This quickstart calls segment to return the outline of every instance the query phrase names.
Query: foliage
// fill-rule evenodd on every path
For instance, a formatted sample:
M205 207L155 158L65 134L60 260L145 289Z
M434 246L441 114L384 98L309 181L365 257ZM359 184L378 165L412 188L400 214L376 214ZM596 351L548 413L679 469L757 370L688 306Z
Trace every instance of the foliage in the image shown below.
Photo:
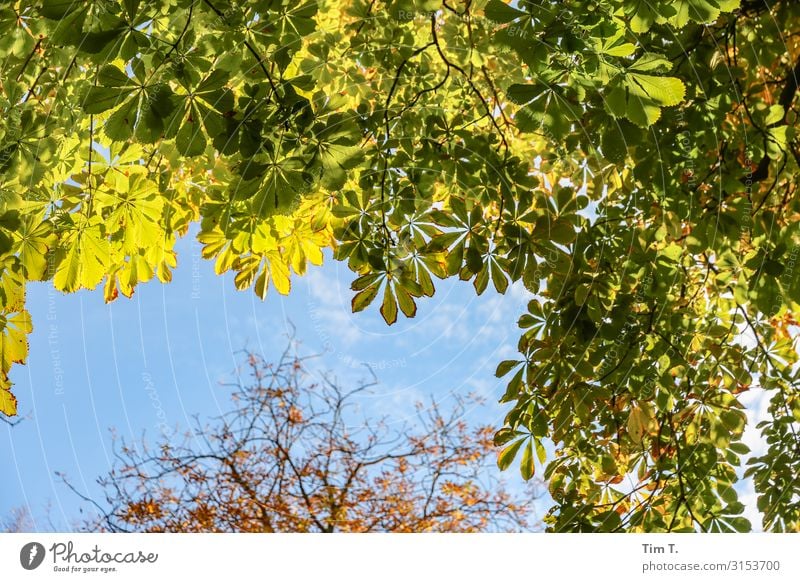
M245 383L235 385L230 409L221 416L188 432L184 441L166 438L151 450L145 442L121 443L116 455L119 464L99 480L106 497L99 516L85 525L91 531L204 532L443 532L518 531L530 528L531 498L508 494L495 478L485 476L495 457L491 427L469 427L464 419L466 402L458 402L446 415L435 403L427 407L418 406L417 426L406 426L394 419L372 420L363 418L357 399L371 384L347 390L329 379L314 382L300 357L288 350L278 362L270 365L254 354L247 354Z
M25 533L33 530L33 520L27 508L23 507L16 507L11 509L6 517L0 519L0 532L5 533Z
M12 363L25 361L31 323L23 302L26 282L46 279L65 292L102 285L108 302L153 278L168 282L177 260L172 246L193 222L218 273L234 271L236 285L264 297L271 286L281 293L329 248L354 271L354 312L376 303L387 322L415 314L422 298L434 295L436 278L459 277L483 293L490 285L500 293L519 280L535 295L521 319L520 359L497 367L510 380L503 400L513 405L497 443L511 445L501 459L506 467L520 450L523 476L533 475L537 455L544 463L555 504L547 520L554 531L736 531L750 529L734 488L742 461L754 480L765 529L800 529L800 388L792 333L800 292L797 268L798 230L796 99L800 69L797 2L750 0L570 0L564 1L436 0L261 0L15 0L0 10L1 98L0 318L0 409L10 415L17 411L7 374ZM740 394L757 389L770 399L769 417L759 427L769 449L753 457L741 440L746 421ZM547 460L543 441L555 446Z

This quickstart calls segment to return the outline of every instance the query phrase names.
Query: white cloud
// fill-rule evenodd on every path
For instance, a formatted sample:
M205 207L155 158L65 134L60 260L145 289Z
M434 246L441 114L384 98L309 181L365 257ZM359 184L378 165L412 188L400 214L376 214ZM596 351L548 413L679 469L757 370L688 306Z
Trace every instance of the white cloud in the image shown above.
M310 300L307 307L308 313L324 343L328 341L336 348L339 344L349 347L363 339L368 332L359 327L356 315L351 313L350 300L352 293L349 289L349 285L344 283L338 273L334 276L328 275L323 269L312 269L306 275L303 282L307 288L310 296Z

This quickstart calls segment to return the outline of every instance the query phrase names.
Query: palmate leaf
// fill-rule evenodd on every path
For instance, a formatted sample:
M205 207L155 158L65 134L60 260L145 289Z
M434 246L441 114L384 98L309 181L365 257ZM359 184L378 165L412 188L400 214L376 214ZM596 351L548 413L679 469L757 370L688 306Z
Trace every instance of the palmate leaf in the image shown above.
M654 2L647 0L625 0L624 5L625 14L629 17L629 24L631 31L637 34L647 32L654 24L666 22L668 16L675 15L675 9L667 2Z
M89 87L82 100L82 105L85 112L91 114L97 114L119 106L130 95L139 89L134 79L127 76L124 72L114 65L106 65L97 73L97 84Z
M95 216L89 219L79 215L70 226L59 250L61 258L54 275L54 284L57 289L69 293L76 291L81 288L94 289L106 275L109 262L109 243L105 235L103 222L99 216Z
M173 93L172 89L166 84L152 81L148 83L148 78L139 66L134 71L134 77L130 77L114 65L106 65L97 74L96 84L89 87L84 94L82 105L85 113L96 114L115 109L104 125L104 133L113 140L125 141L134 136L142 143L153 143L163 137L170 138L175 136L179 128L179 121L175 116L182 99Z
M509 97L516 103L525 105L516 114L516 125L521 132L543 132L559 139L565 136L570 132L572 127L582 117L582 108L577 101L575 92L556 85L540 84L531 85L512 85L508 91Z
M686 25L690 21L701 23L711 23L719 17L721 12L734 12L740 5L740 0L676 0L672 5L676 12L674 16L670 17L669 22L675 26L680 28Z
M197 235L198 242L204 245L201 251L202 257L206 259L210 259L215 258L215 273L219 275L229 270L233 265L237 257L237 253L233 248L233 241L224 233L218 228L214 228L206 231L202 231Z
M139 254L135 254L122 264L116 271L110 272L107 285L112 288L114 284L125 297L132 297L135 288L138 284L151 280L154 274L154 270L146 258ZM116 297L114 293L115 289L106 289L106 301L109 302Z
M518 19L524 18L529 16L529 14L523 11L519 10L500 0L490 0L484 9L485 16L491 21L503 24Z
M347 175L347 171L360 165L364 158L363 150L347 136L332 140L328 142L321 142L318 147L318 157L323 169L323 180L326 187L331 188L340 188L344 185Z
M163 236L161 221L164 199L158 192L156 184L147 179L143 174L137 173L127 177L115 175L109 191L99 190L95 195L98 206L108 209L105 225L108 234L121 239L124 252L134 255L140 249L146 249L158 244Z
M46 18L55 19L61 19L73 12L83 9L82 3L69 0L43 0L39 7L39 13Z
M176 145L178 150L183 156L190 157L198 156L204 153L207 146L207 142L203 128L200 123L193 117L189 117L181 126L176 137Z
M302 201L300 196L308 190L309 184L304 169L303 161L298 158L290 157L276 161L267 167L266 171L251 200L251 207L256 214L264 218L279 214L286 215L298 208ZM241 191L247 197L247 190Z
M235 276L234 283L237 289L242 290L250 287L253 283L258 273L263 261L262 257L255 255L241 256L233 263L233 269L237 271L237 275Z
M41 280L53 275L48 270L48 255L56 243L56 239L51 222L43 219L43 214L31 214L24 218L15 233L16 243L15 249L18 253L28 280Z
M316 29L316 23L314 17L318 10L318 3L309 1L302 3L285 2L273 3L269 14L263 22L249 28L251 34L255 41L266 46L274 48L273 60L281 71L285 70L291 62L292 54L301 48L303 38L314 33Z
M642 72L652 70L653 66L653 60L649 59L638 68L634 65L626 72L613 79L605 95L605 104L608 111L616 117L624 117L640 127L647 127L657 122L661 115L661 108L678 105L684 99L686 90L684 83L679 78L650 75Z
M274 11L269 14L268 20L254 29L257 38L263 35L264 40L283 46L289 41L301 38L314 32L316 28L314 17L319 7L316 2L307 2L299 3L282 1L274 4Z
M237 288L242 289L248 287L255 281L254 291L261 299L265 299L271 283L280 295L288 295L292 288L289 267L286 263L286 259L280 253L272 252L267 254L267 261L257 256L251 256L233 266L239 270L236 279Z
M328 224L328 212L318 198L308 197L296 211L288 216L276 216L271 221L276 239L273 245L266 245L263 250L267 250L267 246L273 250L281 249L286 262L297 275L305 275L309 263L317 266L322 265L324 260L323 249L331 246L332 240Z
M215 68L195 85L183 83L185 89L188 93L188 106L181 124L176 136L176 144L181 154L191 157L199 155L203 153L208 142L216 138L226 131L226 116L230 116L234 109L234 95L227 86L230 78L230 73Z

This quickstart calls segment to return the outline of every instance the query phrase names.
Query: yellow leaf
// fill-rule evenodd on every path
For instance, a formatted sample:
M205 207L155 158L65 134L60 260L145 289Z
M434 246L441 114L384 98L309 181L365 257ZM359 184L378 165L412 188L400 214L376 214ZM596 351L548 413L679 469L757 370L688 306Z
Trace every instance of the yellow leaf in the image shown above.
M254 291L262 300L265 299L268 290L269 284L269 269L266 263L256 280Z
M291 287L289 269L279 254L275 253L270 253L269 258L270 270L273 283L277 291L283 295L288 295Z
M630 411L627 423L628 434L635 444L640 444L645 434L652 433L655 427L656 422L651 409L647 404L640 405L638 404L633 404Z
M15 416L17 413L17 400L11 392L10 389L0 386L0 412L8 416Z
M4 324L2 334L0 334L0 351L2 363L2 373L7 373L13 363L24 363L27 357L28 351L28 343L27 336L32 330L32 325L30 316L27 311L22 311L10 317L4 317L0 316L0 320Z

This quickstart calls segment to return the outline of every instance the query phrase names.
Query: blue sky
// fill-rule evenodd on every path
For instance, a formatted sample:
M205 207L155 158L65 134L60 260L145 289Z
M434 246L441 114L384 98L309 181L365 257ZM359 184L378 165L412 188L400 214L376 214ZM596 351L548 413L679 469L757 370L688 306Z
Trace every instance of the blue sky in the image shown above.
M490 290L478 298L470 284L455 280L439 281L435 298L420 302L417 317L387 327L375 307L356 315L350 312L352 274L345 265L328 259L323 267L312 267L307 276L294 278L292 294L285 298L272 291L263 303L251 291L238 292L229 276L215 276L212 263L200 259L200 245L190 236L178 241L179 264L169 285L153 282L140 286L132 299L121 298L106 306L100 290L63 295L46 284L29 284L28 305L34 324L28 366L16 366L11 373L24 421L12 428L0 425L0 462L6 476L0 482L0 517L14 507L29 506L39 529L66 530L78 516L79 500L53 473L63 471L81 492L97 498L96 478L111 467L111 427L125 439L156 438L162 432L189 426L192 415L211 416L226 408L229 391L218 383L232 378L239 350L246 347L273 359L283 351L292 326L306 353L323 353L313 367L313 373L329 372L345 383L371 378L363 363L369 363L380 383L361 399L365 412L400 422L414 417L414 402L434 397L446 407L454 394L478 393L486 396L487 405L470 411L470 421L500 426L504 408L495 403L506 387L493 374L498 361L515 356L519 329L514 325L530 297L521 285L512 286L504 297ZM520 481L515 471L507 478Z

